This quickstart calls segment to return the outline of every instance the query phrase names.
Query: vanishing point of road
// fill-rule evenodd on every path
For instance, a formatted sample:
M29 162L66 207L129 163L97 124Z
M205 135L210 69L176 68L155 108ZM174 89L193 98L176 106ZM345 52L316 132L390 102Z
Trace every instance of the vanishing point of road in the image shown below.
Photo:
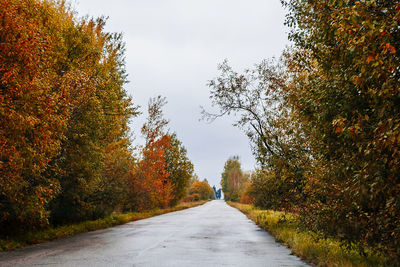
M276 242L274 238L257 226L239 211L229 206L223 200L216 200L194 208L162 215L106 229L86 233L9 252L0 252L0 266L147 266L252 266L309 266L291 253L290 250Z

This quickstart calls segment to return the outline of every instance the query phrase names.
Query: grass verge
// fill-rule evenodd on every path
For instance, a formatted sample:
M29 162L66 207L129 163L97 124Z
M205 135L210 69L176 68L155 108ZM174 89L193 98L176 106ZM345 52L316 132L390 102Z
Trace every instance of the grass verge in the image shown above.
M274 236L277 241L289 247L293 253L310 263L317 266L336 266L341 267L354 266L358 266L362 267L367 266L394 266L387 257L375 253L371 251L367 251L366 256L362 256L358 252L356 244L351 249L337 239L325 238L318 234L310 231L303 230L299 226L297 218L294 214L287 213L270 210L262 210L250 205L231 202L227 203L236 208L248 216L247 217Z
M199 201L195 202L181 203L174 207L163 209L157 209L139 212L119 213L115 213L101 219L90 221L85 221L80 223L55 227L50 227L42 230L29 232L19 236L11 237L7 239L0 239L0 251L7 251L24 247L28 245L36 244L61 238L75 235L79 233L103 229L133 221L139 220L167 213L181 210L198 206L208 202L206 201Z

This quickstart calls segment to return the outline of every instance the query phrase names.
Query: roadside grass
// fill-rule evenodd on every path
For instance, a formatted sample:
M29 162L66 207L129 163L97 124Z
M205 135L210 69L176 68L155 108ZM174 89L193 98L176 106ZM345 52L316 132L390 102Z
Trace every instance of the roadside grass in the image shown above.
M108 228L114 226L163 214L195 207L205 203L208 201L198 201L196 202L185 202L177 205L177 206L164 209L157 209L139 212L119 213L114 213L104 218L91 221L85 221L80 223L55 227L51 227L36 231L27 232L22 235L10 237L6 239L0 239L0 251L7 251L24 247L28 245L37 244L61 238L68 237L81 233Z
M358 252L357 245L354 245L350 248L338 239L325 238L317 233L305 230L300 228L297 218L294 214L270 210L262 210L250 205L231 202L226 202L231 206L236 208L245 214L251 220L274 236L277 241L289 247L293 253L311 264L318 266L331 266L344 267L355 266L359 267L374 266L396 266L391 263L389 258L383 255L379 255L371 250L367 251L365 257Z

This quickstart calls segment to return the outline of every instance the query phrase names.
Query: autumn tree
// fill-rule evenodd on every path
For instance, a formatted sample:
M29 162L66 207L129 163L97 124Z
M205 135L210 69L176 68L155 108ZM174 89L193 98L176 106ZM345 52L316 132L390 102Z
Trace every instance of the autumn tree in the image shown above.
M189 195L193 197L192 198L194 201L203 200L215 199L215 195L214 191L209 184L206 179L202 181L196 181L190 186L189 191Z
M120 182L110 183L106 179L114 179L108 170L112 168L125 171L127 167L121 166L130 160L127 122L136 112L123 88L126 78L123 59L124 50L120 35L103 32L104 19L78 19L65 2L38 1L0 1L0 16L2 22L0 26L0 119L1 123L0 134L0 197L1 229L5 231L10 227L21 230L30 229L47 225L50 213L52 221L59 222L80 220L98 216L111 211L118 201L108 201L118 190L114 192Z
M290 38L295 44L294 50L288 58L287 63L290 75L290 84L288 91L291 105L296 108L304 130L307 134L314 161L308 190L312 196L310 205L304 218L306 224L331 235L340 236L346 240L367 243L400 259L400 179L400 152L398 148L400 144L399 44L400 34L398 24L400 16L400 6L398 1L324 1L291 0L283 2L288 10L287 23L292 29Z
M170 204L175 205L186 195L194 171L192 162L188 159L187 154L186 148L183 146L182 142L178 140L176 134L171 134L173 135L169 135L170 141L171 146L166 149L166 155L167 171L169 174L168 179L172 186L173 192L172 190L173 197Z
M140 160L133 169L130 187L131 192L128 206L130 209L139 210L148 209L156 207L167 207L173 198L171 181L168 178L170 174L167 170L166 154L166 150L171 148L171 141L166 129L168 122L163 116L162 108L167 102L165 97L158 96L150 99L148 105L148 116L147 121L143 126L141 130L146 142L142 150Z
M232 201L240 201L241 193L249 177L241 169L241 165L237 156L228 159L225 164L224 169L221 175L221 181L222 191L224 192L224 196L225 200Z
M136 165L132 173L131 188L131 197L128 206L132 209L147 209L157 207L163 207L176 205L186 194L193 174L193 163L188 159L186 150L181 141L178 139L176 134L170 134L167 128L169 121L164 118L162 109L167 102L165 97L158 96L150 99L148 106L148 116L147 121L142 128L142 133L145 138L146 143L142 150L141 160Z
M299 213L304 226L329 236L339 237L351 243L366 245L387 253L399 263L400 188L399 173L400 157L398 148L400 140L399 53L400 32L398 25L400 14L400 4L396 1L335 1L283 0L283 4L288 10L286 24L292 28L290 38L295 44L285 52L281 62L257 64L254 70L247 70L242 74L235 73L225 61L220 67L221 75L210 82L211 91L210 96L215 106L219 107L219 114L203 113L206 118L213 119L232 113L240 117L235 124L244 130L251 140L254 153L260 167L254 174L248 191L255 199L255 203L264 207L293 209Z
M212 121L220 117L232 114L238 117L234 125L243 130L250 139L254 155L264 174L270 173L268 179L273 177L277 184L286 185L280 188L287 190L281 195L280 208L291 209L295 205L304 201L306 195L303 189L305 182L304 171L306 166L310 164L310 158L309 148L300 124L292 107L286 104L288 97L286 89L288 85L286 68L281 60L265 60L251 69L246 70L242 73L238 73L231 68L226 61L219 65L220 76L210 81L210 98L214 106L218 108L219 112L214 114L203 110L203 115L206 120ZM226 197L230 198L229 193Z
M101 217L113 210L112 203L116 204L118 201L109 201L116 192L108 191L106 185L110 185L114 175L107 171L110 167L108 160L112 160L116 164L127 162L130 158L128 150L129 143L127 123L130 117L136 113L135 108L131 106L130 101L123 88L126 78L124 69L122 36L118 34L109 34L101 31L105 23L101 18L96 21L83 21L75 27L68 28L65 39L68 44L67 50L68 56L66 62L60 62L65 70L78 72L85 77L89 78L82 83L82 94L78 100L70 105L70 115L60 153L50 162L50 166L59 171L55 174L49 173L57 176L61 184L62 192L52 204L53 222L61 223ZM116 157L126 156L128 158L116 162L112 159ZM127 178L128 171L119 179ZM108 199L103 197L108 193ZM127 166L119 168L127 169ZM118 169L117 165L112 167Z
M73 73L61 70L58 61L66 56L62 48L66 45L63 41L63 32L67 23L72 23L71 14L64 8L49 1L0 1L0 18L2 22L0 26L0 119L0 198L1 228L5 229L9 226L19 225L19 229L46 225L48 221L48 215L47 205L60 191L59 181L51 177L44 177L43 172L47 170L49 161L58 153L70 112L68 106L74 97L75 87L70 83Z

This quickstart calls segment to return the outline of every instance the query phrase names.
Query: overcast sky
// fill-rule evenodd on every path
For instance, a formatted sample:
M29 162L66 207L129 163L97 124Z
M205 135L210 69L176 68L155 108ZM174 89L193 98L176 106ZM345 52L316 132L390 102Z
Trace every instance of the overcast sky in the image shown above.
M283 25L285 12L281 6L279 0L129 0L78 0L72 3L80 15L89 15L95 17L103 15L109 17L105 31L123 33L126 44L126 66L130 83L124 87L132 97L134 104L140 105L143 115L133 120L131 127L137 136L140 136L140 128L146 117L146 109L149 98L159 95L167 97L168 103L164 110L166 118L170 120L170 130L175 132L188 151L188 156L195 166L195 171L201 179L206 178L210 184L220 187L219 182L225 161L231 156L239 155L243 170L254 170L255 161L251 153L248 139L240 130L232 126L233 118L221 118L210 124L200 121L200 106L204 106L207 110L211 110L207 82L218 76L217 65L226 58L237 72L250 67L264 59L279 55L288 43L287 36L288 29ZM142 142L142 138L138 137L135 141L137 145Z

